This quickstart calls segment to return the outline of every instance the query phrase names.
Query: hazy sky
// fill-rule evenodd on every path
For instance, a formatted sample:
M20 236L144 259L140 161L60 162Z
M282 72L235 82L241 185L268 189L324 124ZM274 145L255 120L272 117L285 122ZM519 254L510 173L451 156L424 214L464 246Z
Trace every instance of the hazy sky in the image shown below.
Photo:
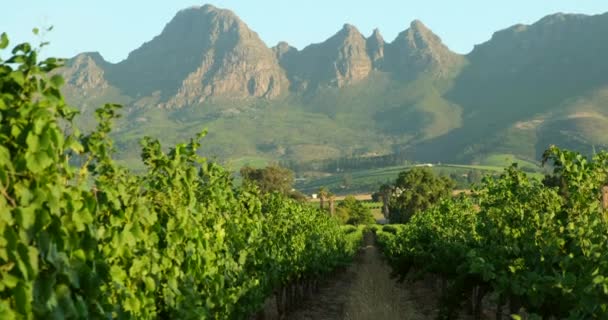
M517 23L532 23L546 15L558 12L596 14L608 11L608 0L382 0L369 1L349 0L213 0L208 3L235 11L270 47L283 40L298 48L324 40L334 34L347 22L355 25L367 37L375 27L379 28L386 41L392 41L399 32L407 28L413 19L419 19L436 32L452 50L461 53L468 53L474 45L488 40L494 31L505 28ZM52 44L45 51L46 55L69 57L83 51L98 51L109 61L116 62L125 58L129 52L158 34L178 10L194 5L207 3L189 0L106 0L102 1L82 0L18 0L0 4L3 15L0 21L0 32L7 32L13 41L37 41L31 34L32 27L54 26L54 30L43 37Z

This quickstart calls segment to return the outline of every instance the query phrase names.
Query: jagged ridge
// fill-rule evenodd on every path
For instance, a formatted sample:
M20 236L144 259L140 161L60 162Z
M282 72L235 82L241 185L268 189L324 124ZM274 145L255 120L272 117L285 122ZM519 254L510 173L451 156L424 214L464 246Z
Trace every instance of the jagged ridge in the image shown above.
M367 40L353 25L347 24L336 34L322 43L311 45L300 51L283 42L271 49L231 11L207 5L200 7L192 7L181 11L168 23L160 34L131 53L125 60L115 64L106 63L99 54L74 57L64 74L70 78L69 85L85 90L98 86L111 86L137 101L155 102L156 106L179 107L199 104L213 97L220 96L241 99L249 97L275 98L291 90L300 91L315 89L321 86L344 87L367 78L373 70L396 73L399 77L415 78L419 73L451 67L449 63L455 63L457 55L449 51L434 34L419 22L413 23L411 28L403 32L392 44L386 44L377 29Z
M608 29L608 15L588 16L560 14L549 16L530 26L518 25L496 33L491 40L478 46L466 57L453 53L421 21L415 21L391 42L386 42L378 29L366 38L353 26L348 24L326 41L298 50L284 42L270 49L233 13L210 6L183 10L168 24L160 35L131 53L127 59L117 64L106 63L99 54L89 53L80 55L71 60L63 71L67 78L66 96L80 106L119 99L129 107L165 106L170 107L196 106L205 101L204 108L190 108L168 113L165 126L186 137L180 125L188 123L187 128L198 128L201 123L213 125L213 130L231 138L215 145L216 154L226 156L256 154L257 147L261 153L276 151L273 157L326 157L350 152L357 147L374 152L404 150L421 160L466 161L493 152L518 154L531 159L549 143L564 144L570 148L584 150L589 144L608 146L605 130L608 117L605 91L608 86L608 43L601 40ZM152 119L146 126L134 122L126 129L134 144L141 129L154 128ZM146 121L147 108L127 108L127 112L140 114L134 121ZM289 96L274 103L250 101L250 97L273 99L284 94ZM214 102L215 97L238 99L235 103ZM232 144L237 139L249 139L247 144ZM189 111L193 116L178 118ZM575 97L579 103L567 103Z

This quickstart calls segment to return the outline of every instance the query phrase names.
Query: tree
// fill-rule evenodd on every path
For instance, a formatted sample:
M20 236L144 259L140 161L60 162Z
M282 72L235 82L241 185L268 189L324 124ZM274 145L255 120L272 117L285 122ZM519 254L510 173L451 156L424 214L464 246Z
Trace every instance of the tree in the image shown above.
M337 214L340 219L344 222L348 224L358 225L363 224L371 224L375 223L373 216L370 209L366 207L359 201L355 197L351 196L347 196L343 201L338 204L337 209Z
M342 186L345 188L349 188L351 187L353 182L353 178L351 174L350 173L346 173L342 175Z
M545 186L550 187L557 188L562 196L567 199L573 197L591 197L589 201L594 198L599 199L602 206L604 207L608 206L608 168L608 156L604 153L597 154L592 158L593 165L589 164L588 160L582 155L572 151L558 149L553 145L543 153L542 164L544 165L548 162L553 162L553 173L545 176L542 182ZM593 182L597 190L593 192L577 190L568 185L587 177L580 176L574 179L568 176L569 172L578 166L583 167L599 168L589 180Z
M255 184L263 194L268 193L276 192L287 195L291 195L294 182L294 177L293 172L288 169L275 164L262 168L257 169L247 166L243 167L240 171L241 176L243 177L244 181Z
M379 187L379 191L376 192L372 194L372 201L377 202L382 202L382 212L384 216L384 217L388 218L389 216L389 204L392 192L393 192L393 186L389 184L383 184Z
M325 201L328 195L329 195L329 191L326 187L323 187L319 188L318 194L320 201L320 209L323 210L324 208Z
M419 168L417 167L405 172L401 172L395 182L395 189L389 203L389 220L393 223L405 223L414 215L428 209L443 198L451 196L451 192L455 185L453 181L446 177L438 177L429 168Z
M482 173L478 170L470 170L467 175L467 180L469 184L469 185L476 184L481 182L483 177Z
M393 187L388 184L384 184L380 187L380 191L381 199L383 203L382 212L385 218L389 218L389 207L391 195L394 189Z
M328 195L329 207L329 213L332 217L335 213L335 196L333 193L329 193Z
M293 190L287 195L291 198L299 202L304 203L302 202L307 202L308 200L307 196L301 192L297 190Z
M377 191L371 194L371 198L373 202L381 202L382 200L382 195L380 191Z

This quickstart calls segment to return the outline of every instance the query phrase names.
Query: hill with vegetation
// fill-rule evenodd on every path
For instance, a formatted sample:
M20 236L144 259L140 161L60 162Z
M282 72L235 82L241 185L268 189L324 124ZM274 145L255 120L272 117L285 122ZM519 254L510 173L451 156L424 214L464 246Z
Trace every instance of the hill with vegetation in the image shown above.
M608 28L608 14L592 16L560 14L551 15L531 25L517 25L495 33L490 40L477 46L467 56L454 53L422 22L414 21L390 43L376 30L368 38L349 23L329 39L298 50L284 41L271 48L231 11L206 5L182 10L168 23L160 34L133 51L125 60L115 64L105 61L99 53L84 53L72 58L60 72L67 80L64 92L69 102L81 109L80 125L92 129L93 110L103 102L111 101L126 105L115 133L119 160L134 168L141 168L136 151L141 138L146 135L160 138L165 143L179 142L206 127L208 135L203 148L205 153L228 163L243 164L270 161L306 162L345 157L374 157L399 154L412 161L484 164L498 155L536 162L548 146L554 144L587 153L608 146L608 138L604 128L608 127L608 44L600 40Z

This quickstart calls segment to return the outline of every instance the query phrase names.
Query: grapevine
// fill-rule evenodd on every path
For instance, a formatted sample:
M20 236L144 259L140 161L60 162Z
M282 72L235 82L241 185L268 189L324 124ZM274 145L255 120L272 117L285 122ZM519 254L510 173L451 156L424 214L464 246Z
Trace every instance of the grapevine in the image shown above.
M112 156L114 147L110 136L113 121L119 114L120 106L109 104L97 110L98 128L87 135L81 134L72 122L77 112L66 104L60 91L63 79L53 71L62 65L62 61L52 58L37 62L38 50L26 43L15 47L10 58L0 64L0 319L54 319L112 318L129 319L244 319L259 311L268 296L315 281L324 274L348 262L361 240L361 231L348 233L337 220L320 211L277 194L263 195L252 185L236 186L227 170L199 155L200 140L205 133L165 151L158 139L146 138L142 140L142 158L147 170L139 176L116 164ZM0 49L7 48L8 38L2 33Z

